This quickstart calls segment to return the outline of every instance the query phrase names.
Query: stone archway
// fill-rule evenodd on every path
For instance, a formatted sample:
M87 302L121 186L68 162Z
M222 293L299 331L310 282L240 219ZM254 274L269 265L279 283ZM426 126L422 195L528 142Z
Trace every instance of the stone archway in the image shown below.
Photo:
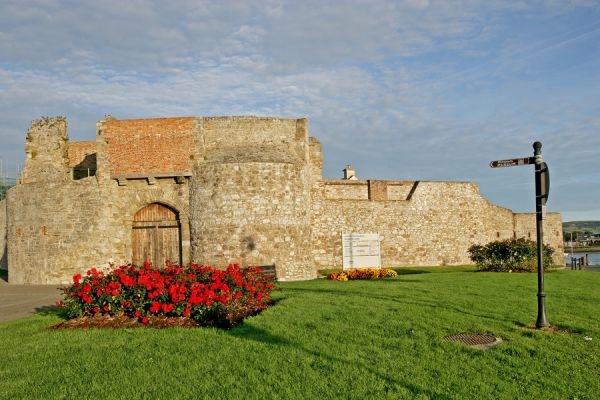
M177 264L181 265L181 223L179 217L179 213L175 210L165 205L158 203L151 203L137 211L133 217L132 230L132 263L136 265L142 265L145 260L157 267L163 267L167 259L173 264Z

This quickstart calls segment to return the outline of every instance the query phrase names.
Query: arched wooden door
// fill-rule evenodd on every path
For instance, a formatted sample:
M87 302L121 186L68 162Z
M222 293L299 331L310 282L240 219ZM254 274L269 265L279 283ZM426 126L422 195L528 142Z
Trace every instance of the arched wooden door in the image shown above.
M152 203L139 210L134 216L132 230L132 262L136 265L143 265L144 260L150 262L153 266L160 267L164 267L167 259L173 264L181 264L181 226L177 212L168 207L158 203Z

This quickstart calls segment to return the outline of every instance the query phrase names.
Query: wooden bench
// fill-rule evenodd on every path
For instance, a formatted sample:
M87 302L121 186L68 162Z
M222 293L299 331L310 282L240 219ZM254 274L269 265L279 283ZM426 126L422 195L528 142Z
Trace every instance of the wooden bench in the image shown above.
M263 276L269 276L274 279L276 279L277 278L275 265L274 264L272 265L258 266L254 266L254 268L258 269Z

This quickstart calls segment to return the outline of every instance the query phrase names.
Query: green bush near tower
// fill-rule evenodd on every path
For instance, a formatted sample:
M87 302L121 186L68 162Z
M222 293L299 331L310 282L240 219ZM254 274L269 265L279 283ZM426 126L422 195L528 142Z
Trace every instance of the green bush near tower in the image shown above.
M469 249L470 258L478 267L481 271L504 272L520 271L521 272L532 272L537 270L537 246L536 242L522 238L517 239L510 239L495 241L489 243L485 245L472 245ZM546 270L552 265L552 256L554 251L550 246L543 245L543 262L544 270Z

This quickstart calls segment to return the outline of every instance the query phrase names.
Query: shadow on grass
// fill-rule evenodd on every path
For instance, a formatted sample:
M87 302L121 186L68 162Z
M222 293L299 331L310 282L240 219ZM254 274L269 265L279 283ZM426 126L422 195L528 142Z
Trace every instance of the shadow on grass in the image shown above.
M227 334L234 337L242 339L250 340L270 345L283 346L289 346L296 347L293 343L282 337L270 333L263 329L259 328L247 323L242 324L242 325L226 331Z
M421 301L412 298L410 299L393 296L380 295L358 291L345 290L323 289L289 288L285 289L290 292L324 294L345 297L352 295L359 297L364 297L370 299L374 299L392 302L402 305L411 305L425 307L435 309L443 309L475 317L489 319L504 322L510 322L510 319L499 317L491 313L477 313L458 306L453 305L447 302L425 301Z
M410 391L413 396L425 395L429 398L448 400L452 398L442 393L435 392L427 388L421 387L400 379L387 373L375 369L369 364L354 360L350 360L331 354L327 354L311 349L280 336L272 334L265 330L249 324L245 324L227 331L227 334L237 338L253 341L269 345L291 347L302 351L309 355L320 359L324 359L330 363L338 363L344 365L354 364L354 366L366 371L389 383L400 386Z
M404 275L410 275L425 274L429 274L433 272L429 271L428 271L424 269L412 269L396 268L392 268L399 276Z
M61 309L58 307L54 305L50 305L48 306L44 306L36 307L34 310L36 314L46 316L48 315L63 317L61 314Z

